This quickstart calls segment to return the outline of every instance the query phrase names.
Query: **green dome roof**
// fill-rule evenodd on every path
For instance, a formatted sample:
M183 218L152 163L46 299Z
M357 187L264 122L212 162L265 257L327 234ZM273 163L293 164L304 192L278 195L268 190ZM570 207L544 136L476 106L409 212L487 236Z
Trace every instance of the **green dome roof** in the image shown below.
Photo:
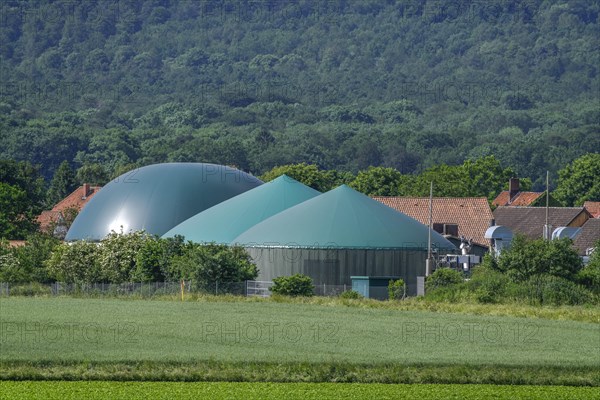
M187 240L199 243L206 242L215 242L221 244L230 244L232 240L245 231L260 222L280 212L314 197L321 193L285 175L282 175L276 179L216 205L188 219L167 232L163 237L172 237L176 235L182 235Z
M327 248L388 248L427 249L428 237L428 227L413 219L344 185L279 213L252 227L233 240L234 243L249 247L304 247ZM438 233L432 231L432 246L441 249L455 250L455 246Z
M199 163L168 163L146 166L126 173L110 182L99 191L82 210L73 223L64 240L101 240L113 230L126 232L142 230L160 236L183 221L214 205L262 184L259 179L236 169L219 165Z

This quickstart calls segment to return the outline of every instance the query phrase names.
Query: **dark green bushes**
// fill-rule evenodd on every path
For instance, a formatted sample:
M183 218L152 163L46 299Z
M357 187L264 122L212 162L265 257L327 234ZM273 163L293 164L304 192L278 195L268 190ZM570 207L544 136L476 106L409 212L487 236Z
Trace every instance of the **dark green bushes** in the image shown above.
M358 292L354 290L349 290L342 292L339 296L340 298L345 299L361 299L365 298Z
M426 290L433 290L441 288L459 284L464 281L463 275L459 272L455 270L448 268L439 268L428 277L426 281Z
M270 289L273 293L286 296L302 296L309 297L314 295L314 286L311 278L305 275L299 274L289 276L283 276L273 279L273 285Z
M396 280L390 280L388 287L388 294L390 300L403 300L406 296L406 289L405 282L401 279Z

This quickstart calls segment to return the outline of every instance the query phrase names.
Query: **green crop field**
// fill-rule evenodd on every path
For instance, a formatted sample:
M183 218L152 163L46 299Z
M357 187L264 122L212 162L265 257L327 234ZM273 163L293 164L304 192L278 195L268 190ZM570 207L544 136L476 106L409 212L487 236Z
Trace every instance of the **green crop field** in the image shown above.
M548 399L561 400L596 399L600 398L596 388L553 386L505 386L483 385L428 385L342 384L322 383L318 384L298 383L219 383L141 382L27 382L0 382L0 399L23 400L35 399L54 400L65 400L86 398L91 400L108 398L117 399L187 399L208 398L217 400L222 399L303 399L364 399L368 398L387 399L416 399L420 398L449 400L454 399Z
M494 383L600 385L600 324L585 322L363 308L290 303L213 301L209 302L141 301L109 299L37 298L0 298L0 379L79 379L268 381L436 383Z

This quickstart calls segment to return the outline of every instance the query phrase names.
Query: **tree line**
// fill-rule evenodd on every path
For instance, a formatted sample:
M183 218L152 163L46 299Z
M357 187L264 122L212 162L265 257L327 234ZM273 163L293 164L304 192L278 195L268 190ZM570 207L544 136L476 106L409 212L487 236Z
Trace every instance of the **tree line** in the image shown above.
M547 169L555 180L560 169L587 152L600 152L598 96L598 3L581 0L474 2L406 1L370 2L358 1L242 2L111 1L84 2L24 0L0 3L0 68L3 78L0 84L0 157L40 164L43 177L49 181L64 159L75 169L102 167L109 177L133 167L168 161L208 162L235 165L258 176L280 165L306 162L327 170L357 173L371 166L394 168L404 174L420 173L441 163L452 166L491 155L532 181L533 188L542 190Z

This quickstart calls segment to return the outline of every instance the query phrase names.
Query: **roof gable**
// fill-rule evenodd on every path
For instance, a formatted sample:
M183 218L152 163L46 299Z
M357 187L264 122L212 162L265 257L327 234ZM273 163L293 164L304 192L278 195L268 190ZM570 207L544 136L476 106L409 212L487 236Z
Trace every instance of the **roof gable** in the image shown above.
M493 216L487 199L483 197L469 197L467 198L433 198L432 219L432 223L453 224L458 224L458 235L468 238L472 238L474 242L482 245L489 246L489 240L484 238L485 231L490 226ZM393 197L375 196L374 199L386 205L415 219L425 225L429 223L429 197Z
M542 196L546 192L518 192L511 200L509 191L503 191L492 201L492 205L497 206L529 206L531 205Z
M588 201L586 201L583 206L594 218L600 218L600 202Z
M494 210L493 214L497 225L509 227L515 233L521 233L533 239L538 238L543 236L543 228L545 224L546 208L542 207L524 207L500 206ZM548 222L555 228L563 226L581 226L590 216L583 207L549 207Z
M585 255L586 249L593 247L598 240L600 240L600 218L589 218L581 228L580 232L577 236L574 241L574 246L577 248L580 255Z

